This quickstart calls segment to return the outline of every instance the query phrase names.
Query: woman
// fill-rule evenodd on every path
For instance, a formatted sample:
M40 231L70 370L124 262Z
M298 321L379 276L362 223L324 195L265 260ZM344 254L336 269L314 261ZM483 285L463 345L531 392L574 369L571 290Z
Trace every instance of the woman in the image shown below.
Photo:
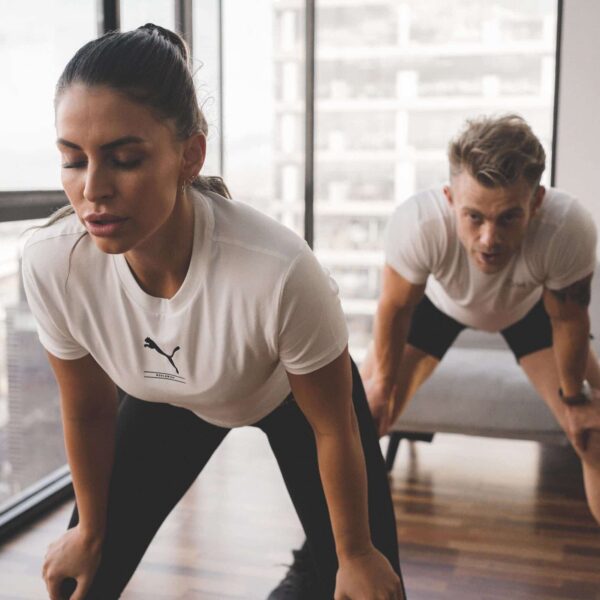
M232 426L255 425L266 433L303 526L318 570L320 590L310 597L365 598L403 598L393 512L383 464L359 376L347 353L347 332L335 285L319 266L306 244L292 232L242 203L232 202L221 179L199 177L206 150L206 122L198 107L184 43L175 33L150 24L128 33L110 33L81 47L60 77L55 99L57 144L62 157L62 182L70 205L31 237L23 254L23 275L28 299L60 388L66 446L77 506L68 531L49 547L42 573L52 600L59 599L64 580L77 580L73 600L118 598L162 521L186 491ZM118 409L117 387L125 392Z

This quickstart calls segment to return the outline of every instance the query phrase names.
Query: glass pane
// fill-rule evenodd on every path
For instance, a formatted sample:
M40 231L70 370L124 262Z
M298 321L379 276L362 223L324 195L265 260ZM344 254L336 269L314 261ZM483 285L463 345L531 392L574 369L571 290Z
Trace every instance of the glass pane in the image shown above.
M66 460L62 438L58 391L44 351L38 340L33 318L29 311L21 284L19 261L20 250L26 238L25 230L44 221L21 221L0 224L0 341L0 514L3 505L26 488L65 464Z
M304 203L304 135L305 13L303 1L277 0L223 0L224 100L224 167L226 180L235 198L248 202L303 235Z
M219 23L219 0L203 0L193 4L193 66L195 74L195 81L201 108L208 123L207 150L207 157L201 172L206 175L221 175L220 155L221 141L221 133L219 119L220 88Z
M120 7L121 31L127 31L136 28L150 22L164 27L170 29L174 29L175 12L174 5L174 0L120 0Z
M25 190L60 189L59 168L59 156L54 144L55 140L53 99L55 84L67 61L82 44L96 36L96 0L63 0L52 2L15 2L8 0L0 0L0 80L2 84L0 101L0 190Z
M395 206L417 190L443 183L447 177L446 145L468 117L512 111L519 113L528 121L544 145L551 165L551 150L557 6L556 0L495 0L486 3L479 0L403 0L382 0L375 2L317 2L317 31L315 237L316 253L338 281L351 333L351 351L359 361L366 349L379 290L384 227ZM551 175L547 168L543 182L548 183Z

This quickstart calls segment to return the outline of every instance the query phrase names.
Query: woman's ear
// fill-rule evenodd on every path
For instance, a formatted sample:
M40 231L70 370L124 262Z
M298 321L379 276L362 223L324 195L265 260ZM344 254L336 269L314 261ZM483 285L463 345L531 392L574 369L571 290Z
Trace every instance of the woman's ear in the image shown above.
M201 170L205 160L206 154L206 137L204 133L198 133L193 135L183 142L182 180L188 181L196 177Z

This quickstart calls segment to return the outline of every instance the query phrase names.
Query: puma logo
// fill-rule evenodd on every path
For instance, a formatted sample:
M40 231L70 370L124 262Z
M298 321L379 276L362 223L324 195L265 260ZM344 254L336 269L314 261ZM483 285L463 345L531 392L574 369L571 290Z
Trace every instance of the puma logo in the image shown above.
M149 348L156 351L160 354L167 358L167 359L176 371L177 375L179 372L173 360L174 355L180 348L179 346L175 347L175 348L170 355L164 352L151 338L147 337L145 340L144 348Z

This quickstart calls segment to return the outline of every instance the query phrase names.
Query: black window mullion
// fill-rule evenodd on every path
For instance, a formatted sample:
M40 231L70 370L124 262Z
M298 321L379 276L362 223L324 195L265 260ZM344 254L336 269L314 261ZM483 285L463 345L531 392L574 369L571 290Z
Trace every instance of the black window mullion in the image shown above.
M305 11L306 16L305 25L305 133L305 142L304 197L305 202L304 221L304 238L312 249L314 243L314 163L315 121L315 102L314 98L315 84L315 0L306 0Z
M193 56L193 27L192 0L175 0L174 6L175 14L175 29L185 40L189 48L190 56Z
M25 220L43 218L47 218L53 211L67 203L67 198L62 190L50 190L48 191L4 191L0 192L0 222Z
M99 36L110 31L120 30L120 4L119 0L97 0L98 30L98 34Z
M218 113L220 138L219 151L219 164L220 174L224 176L225 160L225 140L224 101L224 69L223 65L224 57L223 30L223 0L218 0L218 80L218 100L219 104Z
M558 125L559 95L560 89L560 67L562 43L563 0L557 0L557 20L556 41L555 64L554 98L552 136L552 149L550 178L550 185L555 186L557 147Z

